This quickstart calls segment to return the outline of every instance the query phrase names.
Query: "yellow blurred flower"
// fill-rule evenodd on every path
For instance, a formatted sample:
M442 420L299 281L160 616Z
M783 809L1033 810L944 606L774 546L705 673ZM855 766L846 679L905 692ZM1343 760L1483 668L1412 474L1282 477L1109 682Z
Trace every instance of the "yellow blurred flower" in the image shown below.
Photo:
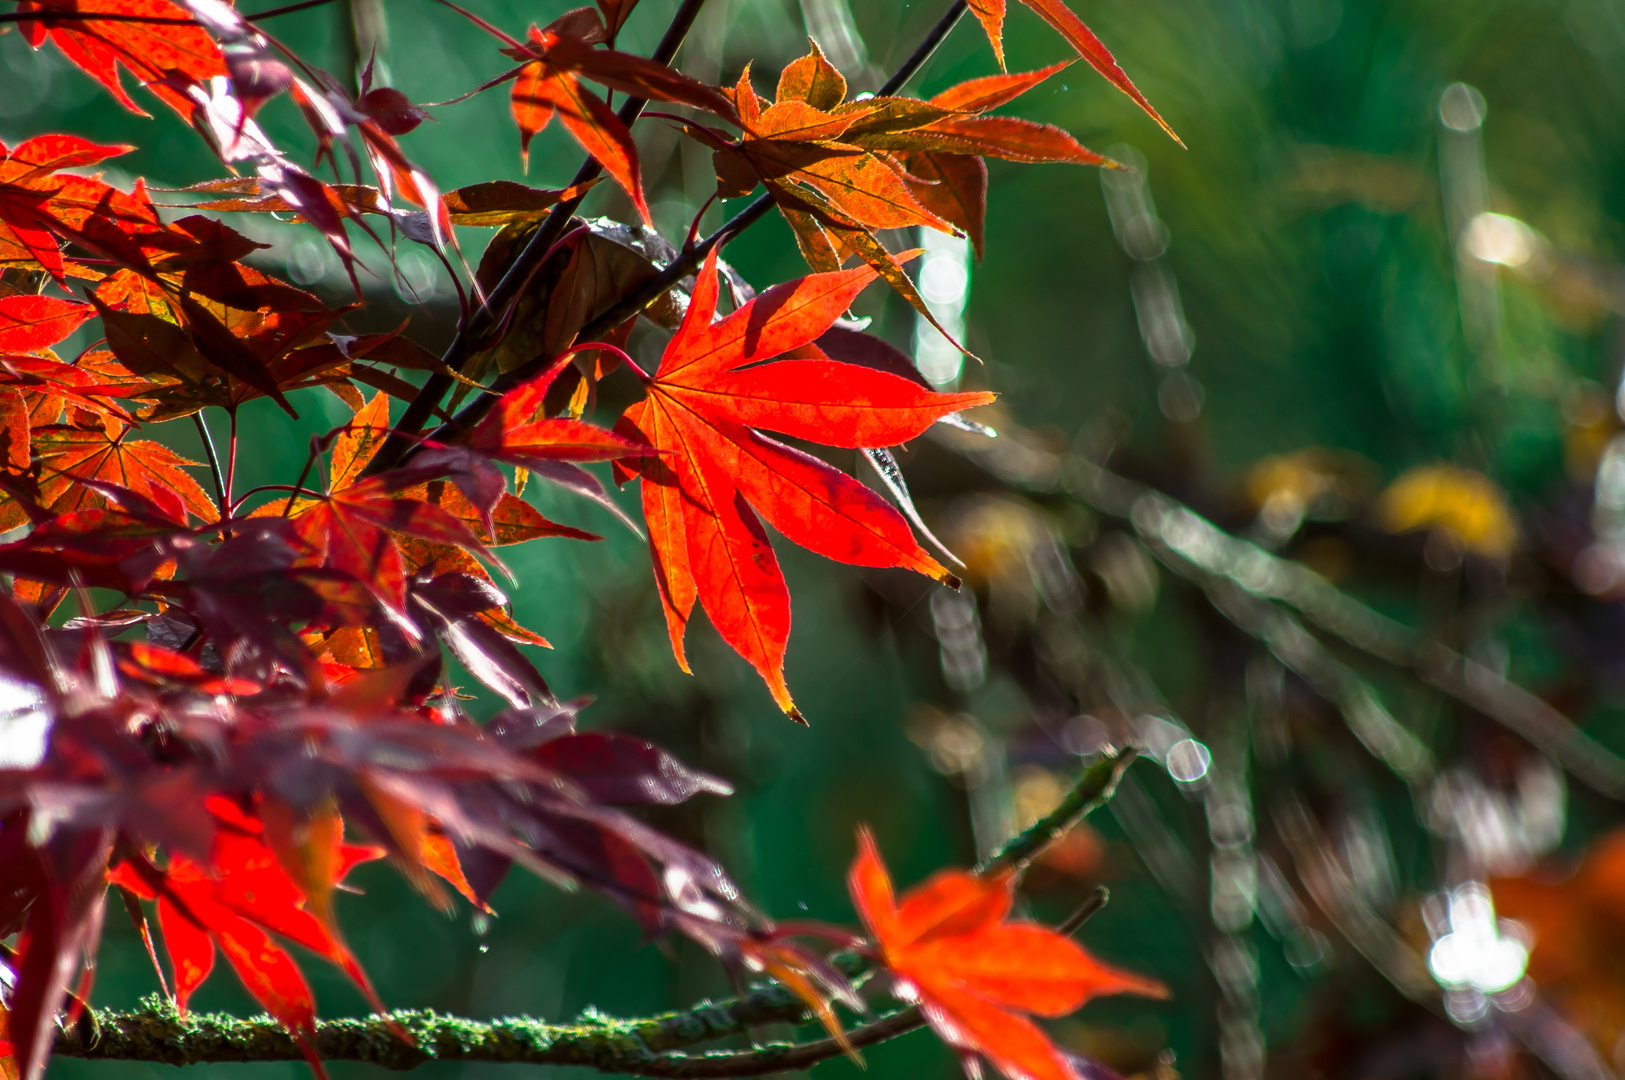
M1516 524L1503 492L1483 474L1449 464L1419 466L1402 474L1380 497L1377 507L1378 522L1389 532L1397 533L1425 529L1446 532L1468 551L1491 558L1502 558L1511 551L1517 536Z
M1355 504L1363 501L1370 486L1371 464L1356 455L1317 447L1309 447L1294 452L1267 456L1256 461L1248 469L1243 480L1246 497L1259 512L1260 522L1278 540L1294 534L1305 517L1345 517Z

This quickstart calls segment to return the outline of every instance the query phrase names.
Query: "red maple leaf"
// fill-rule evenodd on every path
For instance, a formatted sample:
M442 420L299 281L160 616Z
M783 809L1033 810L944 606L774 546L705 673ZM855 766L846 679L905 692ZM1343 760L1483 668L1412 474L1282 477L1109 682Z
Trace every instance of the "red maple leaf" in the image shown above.
M580 83L583 77L634 97L654 98L726 114L732 109L718 92L657 62L612 50L599 50L593 46L613 37L596 12L583 7L566 13L543 29L532 25L525 42L521 43L475 16L468 16L507 44L503 53L524 62L521 67L487 84L492 86L512 77L511 109L521 135L521 149L528 162L529 141L557 116L580 145L599 162L631 198L647 226L651 221L642 187L637 152L629 130L603 100ZM623 3L611 18L624 18L632 4Z
M217 947L252 995L271 1016L296 1036L319 1076L322 1072L314 1051L315 1003L311 989L293 958L272 938L272 933L309 949L343 969L378 1011L385 1011L362 968L334 930L325 895L313 896L299 886L280 860L276 835L229 800L217 797L208 800L215 832L206 861L175 852L162 871L140 856L129 857L111 869L107 878L140 898L157 901L158 919L174 978L175 1004L184 1015L191 996L213 970ZM382 849L344 844L336 813L319 841L304 846L322 848L325 856L321 883L329 893L356 864L383 856Z
M758 432L758 427L830 446L861 448L893 446L916 437L943 415L991 402L986 392L935 393L898 374L829 359L772 359L810 344L827 330L877 274L869 267L810 276L771 288L713 326L719 281L714 250L698 277L688 312L647 386L648 398L628 409L620 422L664 454L638 463L654 564L674 652L686 672L682 637L696 599L700 601L723 638L758 670L783 711L800 720L782 672L790 622L789 593L757 513L791 540L829 558L854 565L911 568L948 584L958 582L917 543L904 517L873 491L829 465Z
M933 1030L962 1054L984 1056L1011 1080L1078 1080L1077 1073L1038 1026L1021 1013L1063 1017L1095 996L1126 993L1159 998L1167 996L1161 983L1101 963L1064 935L1037 924L1008 920L1014 899L1015 879L1011 871L985 877L959 870L944 870L895 901L890 879L870 833L864 828L858 835L859 852L849 872L849 890L856 909L874 941L878 959L901 980L900 992L917 1000Z
M48 39L55 43L67 58L105 86L124 107L140 115L147 115L128 95L121 84L117 66L122 65L164 103L189 119L194 105L176 86L187 82L205 84L210 78L227 74L226 63L216 42L204 29L194 23L189 11L167 0L27 0L16 9L21 13L44 13L55 17L22 24L29 44L38 49ZM96 19L96 15L124 16L116 20Z
M64 210L71 204L98 210L110 229L116 229L131 216L130 197L95 179L58 175L58 170L87 166L134 149L127 145L102 146L74 136L44 135L30 139L9 151L0 143L0 246L6 249L9 261L27 259L51 273L59 284L66 286L66 266L59 249L59 235L71 237L90 215Z
M89 305L65 299L28 294L0 296L0 352L32 352L50 347L69 335L95 312Z
M1102 42L1062 0L1021 0L1065 38L1090 65L1132 99L1178 143L1184 145L1177 135L1128 77ZM970 0L969 5L983 26L1002 70L1004 66L1002 26L1006 11L1006 0Z
M395 535L403 535L483 553L485 549L475 534L450 512L437 505L410 496L407 491L421 481L421 476L389 473L363 478L362 474L388 431L388 395L380 391L334 444L330 484L325 495L297 502L292 525L310 549L309 563L345 572L366 583L379 599L397 611L404 610L406 594L405 565ZM283 503L274 503L260 511L283 512Z
M218 509L199 483L183 469L201 464L181 457L158 442L129 438L133 429L109 417L98 427L47 425L35 429L32 436L35 458L40 462L40 502L57 513L106 505L105 497L77 481L89 480L110 482L147 498L178 499L187 510L208 523L218 519Z

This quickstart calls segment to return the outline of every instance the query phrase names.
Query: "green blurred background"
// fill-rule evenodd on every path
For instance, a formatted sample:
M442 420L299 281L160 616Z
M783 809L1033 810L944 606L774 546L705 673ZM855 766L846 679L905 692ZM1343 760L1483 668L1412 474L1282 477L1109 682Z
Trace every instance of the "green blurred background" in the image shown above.
M1615 429L1625 215L1625 5L1618 0L1077 0L1075 6L1190 147L1180 150L1120 93L1078 64L1013 106L1137 167L1104 183L1096 170L990 162L987 258L971 269L965 340L984 361L957 377L1003 395L990 422L1035 453L1078 452L1151 483L1552 698L1604 744L1622 749L1620 636L1606 470ZM788 677L811 727L794 728L702 619L691 628L692 679L672 662L642 544L597 507L531 486L547 515L606 535L599 544L544 541L511 552L516 616L556 646L537 661L561 696L594 695L582 723L643 733L739 788L659 816L659 824L719 856L765 912L851 922L843 881L857 823L870 823L901 882L959 863L1043 809L1095 744L1162 738L1161 755L1138 765L1127 803L1095 816L1031 881L1030 909L1057 919L1103 882L1114 901L1081 935L1100 956L1167 980L1171 1002L1099 1001L1054 1028L1060 1040L1124 1073L1151 1077L1545 1075L1534 1054L1494 1043L1496 1024L1406 999L1332 927L1294 871L1271 808L1309 806L1370 907L1420 954L1429 945L1423 901L1438 891L1578 852L1619 817L1616 803L1564 783L1527 745L1393 672L1366 670L1391 710L1445 762L1529 825L1501 863L1464 841L1463 808L1394 778L1350 737L1337 716L1152 560L1125 526L1064 495L1022 493L945 442L925 441L900 456L927 518L970 565L970 612L897 575L853 572L778 543L795 602ZM717 966L688 945L651 946L612 905L515 875L497 895L495 921L436 914L384 866L367 866L340 908L353 945L389 1003L477 1015L646 1014L729 992ZM696 77L731 82L750 59L761 90L814 32L857 90L874 90L940 15L941 0L711 0L678 62ZM452 98L503 68L489 37L430 0L355 1L279 19L273 31L310 62L344 72L375 44L381 71L417 102ZM59 130L140 147L112 164L158 188L218 177L220 166L182 123L125 114L76 69L0 35L0 140ZM441 110L403 144L444 188L520 174L516 135L501 90ZM709 157L645 120L638 128L657 224L674 240L710 191ZM298 426L256 401L239 486L286 479L304 458L306 436L348 418L337 399L307 392ZM456 312L447 280L416 253L402 262L423 304L376 278L354 326L394 326L406 314L430 347L447 340ZM1402 507L1378 494L1405 470L1439 461L1474 471L1488 486L1452 489L1471 522ZM232 219L272 247L263 265L344 299L331 258L294 227ZM111 918L94 1000L128 1006L157 987L128 925ZM727 257L758 288L805 272L786 228L774 218L730 246ZM984 36L964 20L913 86L922 95L996 68ZM870 1051L872 1076L948 1078L959 1066L928 1034ZM1067 47L1027 9L1012 4L1006 42L1012 70L1057 61ZM532 147L530 183L565 184L580 154L555 125ZM858 306L876 332L909 347L913 312L874 290ZM478 0L479 13L515 34L568 5ZM642 0L619 45L646 54L675 3ZM340 977L308 963L326 1016L365 1010ZM60 1078L124 1080L165 1067L55 1061ZM195 1007L249 1010L231 975L216 972ZM280 144L310 149L285 99L263 117ZM303 1065L211 1066L223 1076L303 1075ZM1270 715L1292 732L1285 753L1259 746ZM1245 806L1242 841L1216 824L1220 807ZM625 199L600 187L588 210L624 217ZM1200 743L1200 770L1168 748L1188 736ZM435 1078L514 1069L431 1066ZM1232 886L1247 912L1220 911ZM464 233L472 261L486 236ZM835 1060L819 1076L856 1076Z

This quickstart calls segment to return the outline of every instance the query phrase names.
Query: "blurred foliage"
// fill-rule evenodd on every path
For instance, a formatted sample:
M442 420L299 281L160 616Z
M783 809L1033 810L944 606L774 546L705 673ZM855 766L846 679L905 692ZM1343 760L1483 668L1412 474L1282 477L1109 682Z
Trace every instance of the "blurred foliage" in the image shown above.
M703 800L660 823L721 857L767 912L851 920L841 878L858 821L872 824L901 882L974 857L1054 802L1078 756L1108 740L1151 749L1107 815L1058 844L1029 882L1032 909L1057 918L1103 881L1114 901L1084 932L1091 949L1170 983L1172 1003L1100 1002L1055 1027L1062 1040L1127 1075L1213 1077L1606 1076L1625 1068L1618 838L1581 858L1621 817L1617 796L1568 781L1536 748L1413 667L1385 664L1319 633L1319 670L1341 672L1427 754L1427 770L1399 776L1372 751L1369 721L1217 608L1135 525L1062 483L1069 461L1100 463L1176 497L1216 524L1310 569L1488 674L1529 688L1605 747L1625 752L1625 451L1617 402L1625 289L1625 5L1618 0L1205 0L1150 5L1092 0L1077 7L1191 148L1183 152L1099 80L1064 73L1024 100L1026 111L1139 168L1131 175L991 163L988 256L972 270L965 383L999 390L998 440L928 439L898 454L929 524L968 565L960 597L780 548L797 606L788 668L812 727L794 729L708 627L691 633L692 679L672 664L642 544L601 510L543 492L546 514L606 534L597 545L555 544L517 560L516 615L557 645L541 662L561 694L596 694L586 723L645 733L740 788L733 800ZM368 894L344 898L356 948L390 1003L484 1015L648 1012L729 991L712 964L675 963L608 906L515 876L498 896L498 919L437 916L382 870L357 873ZM691 75L728 82L753 57L759 86L814 33L858 90L875 89L940 12L937 2L712 0L680 60ZM176 123L131 119L51 53L33 54L12 34L0 37L0 139L61 129L111 143L149 126L120 167L165 187L211 178L210 156ZM367 32L390 79L420 101L448 99L499 69L481 32L424 0L397 0ZM500 95L448 107L404 142L444 188L519 173L516 136ZM656 224L677 240L712 188L709 157L647 120L639 126ZM247 484L298 468L307 435L348 417L337 400L308 395L301 427L260 409L270 437L243 461ZM357 56L356 7L341 4L281 20L275 32L318 65ZM802 272L788 229L772 220L728 249L732 262L758 287ZM154 985L130 929L111 919L97 1001L128 1005ZM968 21L950 37L917 85L924 94L993 68L984 38ZM873 1076L950 1077L958 1066L936 1042L916 1035L870 1053ZM396 325L404 314L448 337L454 315L445 281L423 306L375 281L366 325ZM1014 5L1006 34L1012 70L1054 61L1065 47ZM279 234L267 257L302 282L338 283L318 252ZM556 129L532 148L532 182L567 182L578 153ZM567 4L480 0L478 11L510 29L552 18ZM881 332L905 345L915 316L878 289L859 304ZM1487 965L1450 968L1458 949L1511 964L1529 946L1532 981L1501 988ZM646 53L674 3L643 0L621 46ZM128 1080L152 1067L62 1062L58 1076ZM246 1010L247 996L216 978L196 1005ZM329 1015L364 1007L333 977L317 986ZM274 138L299 145L299 126L278 101L264 118ZM588 209L623 216L629 208L604 184ZM215 1066L246 1079L295 1066Z

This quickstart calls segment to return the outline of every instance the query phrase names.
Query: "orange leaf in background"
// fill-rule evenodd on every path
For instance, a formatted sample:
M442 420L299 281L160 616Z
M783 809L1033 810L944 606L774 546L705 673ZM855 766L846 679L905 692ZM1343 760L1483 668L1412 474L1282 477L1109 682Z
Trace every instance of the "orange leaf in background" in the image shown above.
M1009 872L987 877L956 870L942 871L896 901L889 875L867 828L858 834L859 851L848 875L852 902L877 945L881 961L907 985L939 1037L963 1053L983 1055L1011 1080L1078 1080L1073 1067L1025 1013L1055 1017L1071 1013L1093 997L1124 993L1163 998L1167 990L1158 982L1100 963L1067 937L1037 924L1007 921L1014 899L1015 879Z
M439 829L431 828L424 835L421 854L424 867L447 882L471 904L488 914L494 914L494 910L487 904L481 901L466 878L452 841Z
M1593 840L1578 867L1568 878L1541 874L1493 879L1490 883L1496 914L1523 924L1532 937L1528 974L1606 1059L1612 1055L1625 1033L1625 922L1625 829L1616 829Z
M957 581L918 544L905 518L875 492L835 468L753 430L763 428L830 446L858 448L894 446L920 435L940 416L993 401L988 393L937 394L899 375L825 358L768 361L808 345L824 333L877 275L869 266L805 277L767 290L720 322L712 324L719 292L714 250L697 279L686 318L669 344L643 401L626 410L621 423L666 454L638 462L653 560L674 653L687 671L682 638L695 601L701 602L723 639L756 668L784 712L800 721L782 672L791 616L787 587L757 513L796 544L851 565L909 568L951 585Z

